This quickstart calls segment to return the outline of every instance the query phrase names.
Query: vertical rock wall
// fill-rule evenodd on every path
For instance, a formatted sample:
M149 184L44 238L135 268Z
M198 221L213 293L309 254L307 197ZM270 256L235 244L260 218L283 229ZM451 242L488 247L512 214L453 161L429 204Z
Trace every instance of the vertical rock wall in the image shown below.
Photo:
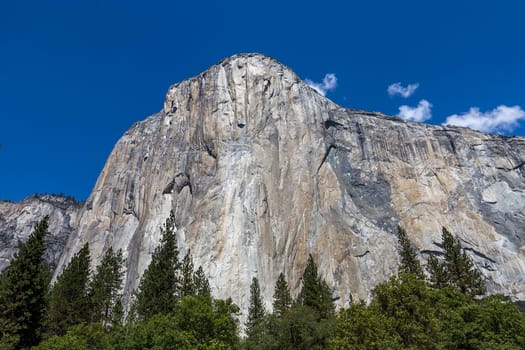
M177 236L182 255L190 247L197 266L202 265L210 278L212 292L218 297L231 297L243 310L248 305L250 280L257 275L268 308L278 273L285 272L293 292L297 293L308 255L313 254L324 276L342 305L354 298L367 298L373 287L396 272L398 261L395 230L398 223L405 227L424 258L429 251L439 251L441 225L458 235L489 282L489 290L525 298L524 214L525 198L525 140L484 134L465 129L408 123L376 113L343 109L315 92L286 67L268 57L260 55L238 55L222 61L201 74L170 87L162 111L131 127L116 145L78 219L78 229L71 237L61 261L62 267L86 240L91 244L93 258L98 261L109 246L123 249L127 260L126 296L134 289L160 238L160 228L172 209L176 215Z

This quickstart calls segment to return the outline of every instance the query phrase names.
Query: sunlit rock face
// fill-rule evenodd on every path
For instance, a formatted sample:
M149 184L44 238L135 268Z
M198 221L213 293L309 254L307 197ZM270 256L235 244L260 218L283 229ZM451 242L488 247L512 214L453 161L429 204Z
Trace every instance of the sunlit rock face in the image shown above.
M210 279L213 295L223 298L230 296L242 309L247 310L251 278L258 277L265 300L269 308L277 275L284 271L294 294L298 292L307 256L311 253L341 306L356 298L368 299L372 288L396 272L398 261L395 232L397 225L404 226L424 261L429 252L439 252L442 225L457 235L488 281L489 292L501 292L525 300L525 139L489 135L462 128L409 123L380 114L341 108L306 85L288 68L271 58L255 54L234 56L216 64L201 74L170 87L162 111L131 127L117 143L102 172L91 195L78 216L77 229L70 239L61 260L62 267L86 241L90 244L95 263L110 246L124 251L127 266L125 292L129 297L159 243L161 226L172 209L175 214L178 240L182 255L190 248L196 266L202 265Z
M49 235L46 236L46 243L45 260L50 266L52 270L55 269L69 237L75 228L78 213L82 207L82 203L76 202L74 199L60 196L46 195L40 196L37 195L27 198L17 203L6 201L0 201L0 271L4 269L9 263L18 249L19 244L26 241L38 222L49 215Z

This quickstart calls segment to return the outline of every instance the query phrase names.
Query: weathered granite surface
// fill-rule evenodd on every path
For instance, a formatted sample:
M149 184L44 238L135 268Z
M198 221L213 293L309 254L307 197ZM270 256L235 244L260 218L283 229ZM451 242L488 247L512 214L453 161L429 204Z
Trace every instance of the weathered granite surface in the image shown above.
M6 201L0 201L0 271L4 269L8 264L17 250L20 242L25 242L33 230L37 223L47 215L49 216L49 234L46 238L46 248L45 259L53 270L55 268L62 253L69 237L76 226L77 214L82 207L82 203L77 202L73 199L68 197L47 195L29 197L17 203Z
M159 240L159 228L173 209L175 213L178 239L182 254L191 247L196 266L202 265L209 276L213 293L218 297L231 296L245 311L249 298L249 285L253 276L258 276L268 308L278 274L285 273L295 294L298 290L308 254L312 253L329 285L333 285L340 304L348 303L352 298L368 298L371 288L397 271L395 226L399 224L406 229L423 256L431 251L438 251L442 225L457 234L489 282L489 290L525 300L525 138L489 135L463 128L434 126L407 122L380 114L341 108L306 85L289 69L271 58L256 53L231 57L213 66L202 74L172 86L168 91L162 111L131 127L119 141L108 159L91 195L78 215L77 229L71 236L60 263L58 271L87 240L91 244L93 258L98 261L107 247L122 248L127 259L126 296L135 288Z

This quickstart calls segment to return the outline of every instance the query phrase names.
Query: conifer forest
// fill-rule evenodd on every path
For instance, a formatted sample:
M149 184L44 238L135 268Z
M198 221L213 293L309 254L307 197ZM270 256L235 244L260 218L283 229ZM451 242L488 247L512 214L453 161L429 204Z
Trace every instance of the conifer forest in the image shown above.
M150 349L212 350L219 349L273 350L282 349L446 349L525 349L525 317L518 305L502 295L486 295L484 280L457 238L445 228L442 229L442 255L420 259L404 228L398 227L399 266L397 274L375 288L370 301L353 300L349 306L337 310L331 288L319 273L314 257L310 255L302 277L299 294L292 295L285 276L282 272L276 281L272 309L265 308L257 276L251 280L249 310L242 310L229 299L216 299L212 295L206 274L202 267L194 266L190 250L182 257L177 246L172 214L160 229L162 238L127 308L121 297L124 261L122 252L108 248L97 267L92 265L87 243L77 252L52 284L50 269L44 261L45 237L48 232L47 217L41 221L0 276L0 349L74 350L95 349L113 349L117 350ZM241 312L248 316L242 325L238 319Z

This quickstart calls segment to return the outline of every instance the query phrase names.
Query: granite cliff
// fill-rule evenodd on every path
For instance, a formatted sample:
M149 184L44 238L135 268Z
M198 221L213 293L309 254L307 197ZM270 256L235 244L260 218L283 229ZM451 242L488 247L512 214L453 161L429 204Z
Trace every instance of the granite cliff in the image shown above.
M23 200L17 203L6 201L0 201L0 271L4 269L9 263L18 248L19 242L25 242L38 222L46 216L49 216L49 234L46 239L46 248L45 259L53 270L56 267L68 239L76 226L77 214L80 211L82 204L69 197L50 195L34 195Z
M213 294L218 297L229 297L246 310L252 276L257 276L268 307L278 273L285 272L294 293L298 290L308 254L312 254L341 306L354 298L368 298L371 288L397 271L396 232L398 223L405 228L424 259L427 254L440 252L441 227L445 226L459 237L488 282L488 290L525 300L525 138L485 134L467 129L410 123L380 114L343 108L326 99L304 83L288 68L271 58L256 54L244 54L225 59L199 75L169 87L162 111L132 126L116 144L90 196L78 214L74 230L60 259L57 272L86 241L90 243L92 258L97 262L109 246L123 249L127 262L125 289L126 297L135 288L160 238L159 228L173 209L176 217L177 235L182 255L190 248L197 266L202 265L209 276Z

